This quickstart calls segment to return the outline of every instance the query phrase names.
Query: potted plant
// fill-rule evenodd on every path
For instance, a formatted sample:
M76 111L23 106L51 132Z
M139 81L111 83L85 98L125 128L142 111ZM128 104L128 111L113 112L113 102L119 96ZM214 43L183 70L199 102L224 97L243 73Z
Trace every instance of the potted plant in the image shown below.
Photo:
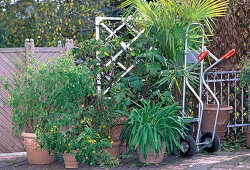
M115 157L119 159L120 154L120 150L124 150L124 148L120 148L120 144L121 144L119 139L123 123L125 122L126 118L120 113L119 113L115 111L119 109L119 105L114 98L106 98L102 96L98 96L91 105L87 106L86 107L86 115L92 118L93 120L93 128L103 137L110 139L112 142L112 148L105 149L110 153L111 157ZM125 147L124 145L121 147Z
M57 58L49 58L45 63L40 63L33 57L28 57L27 65L21 65L19 67L23 74L19 75L14 75L14 83L9 79L3 79L2 83L9 95L8 101L8 105L13 108L13 121L16 125L16 133L20 134L23 130L34 133L36 128L40 128L44 130L49 122L60 120L61 127L69 127L73 120L77 121L82 115L83 108L82 105L90 95L95 95L94 84L94 77L91 69L84 65L76 66L73 57L67 54L64 54ZM29 156L31 152L31 148L33 148L33 152L37 153L37 142L35 140L35 134L28 135L28 139L24 138L24 143L26 145L29 163L41 164L33 159L35 156ZM30 147L30 142L36 145L36 147ZM23 133L24 136L27 136L27 133ZM47 162L42 162L43 163L50 163L53 161ZM35 158L41 158L39 155Z
M92 119L88 118L83 119L78 121L72 124L72 128L70 130L64 131L59 128L62 125L58 122L50 122L47 127L47 131L46 132L40 128L37 128L36 135L37 133L37 138L36 138L39 142L40 146L47 149L51 151L53 150L58 159L62 154L64 161L66 168L77 168L79 163L79 162L84 163L88 165L92 165L96 166L99 163L101 167L107 165L111 168L119 164L118 160L110 155L104 148L110 148L112 145L112 140L103 137L92 128Z
M45 124L48 120L43 119L43 115L48 113L43 110L44 106L48 104L48 101L41 97L41 89L39 85L38 76L39 75L38 62L31 56L27 56L27 64L18 63L17 66L21 73L13 75L13 80L9 78L2 78L1 83L8 94L8 100L5 104L9 106L13 111L12 120L15 125L13 128L15 133L24 137L24 146L26 149L28 157L28 161L33 164L48 164L54 162L54 156L48 154L48 152L43 149L40 150L39 145L35 139L35 129L39 126L38 123L41 125Z
M180 143L180 137L184 138L184 130L185 129L184 121L178 114L180 107L177 103L171 104L164 107L163 102L154 103L150 101L143 98L140 104L135 103L137 107L132 110L130 114L128 114L122 111L118 111L128 116L128 120L122 130L121 137L122 143L125 139L130 150L131 149L136 149L138 153L140 161L144 163L158 163L162 162L165 152L166 148L168 153L173 152L173 146L175 145L179 148L181 148Z

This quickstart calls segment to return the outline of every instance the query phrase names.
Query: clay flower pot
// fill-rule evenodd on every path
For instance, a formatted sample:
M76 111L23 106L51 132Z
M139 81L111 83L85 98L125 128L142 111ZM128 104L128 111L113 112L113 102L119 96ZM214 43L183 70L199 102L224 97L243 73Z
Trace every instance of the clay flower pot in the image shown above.
M224 137L225 133L227 130L227 126L229 122L230 115L230 111L233 110L232 106L222 105L220 105L220 107L217 124L216 129L216 133L222 142L225 138ZM212 132L213 130L217 106L216 104L208 104L204 105L204 111L202 121L202 128L201 128L203 132L209 131Z
M246 140L246 144L247 148L250 148L250 130L246 130L245 132Z
M72 156L71 157L71 153L64 153L63 156L64 161L65 165L65 168L71 169L75 169L78 168L79 162L77 162L76 157L75 158L77 151L74 151L74 155Z
M112 148L106 148L105 150L109 152L111 157L115 157L117 160L117 157L120 163L120 146L121 142L119 141L117 141L112 144Z
M149 149L147 155L146 159L144 159L143 155L140 150L138 146L137 149L137 151L140 162L150 164L157 164L163 162L164 155L166 150L166 144L164 141L162 149L159 151L158 156L155 152L152 154L151 155L150 151Z
M24 136L24 146L26 149L29 163L34 164L40 165L49 164L53 163L55 159L54 155L49 155L48 151L43 150L45 149L40 149L40 148L37 141L35 140L36 134L34 133L27 133L23 132L22 135L23 138Z

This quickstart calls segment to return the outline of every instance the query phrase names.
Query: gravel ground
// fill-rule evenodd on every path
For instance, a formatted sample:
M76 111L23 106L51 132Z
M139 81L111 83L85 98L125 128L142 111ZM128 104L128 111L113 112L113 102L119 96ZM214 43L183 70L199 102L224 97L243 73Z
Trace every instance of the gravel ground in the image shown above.
M144 165L140 163L136 153L130 155L124 156L118 168L112 168L115 170L123 170L128 169L132 170L136 169L155 170L173 169L176 170L220 170L224 169L227 170L231 169L246 170L250 170L250 149L246 149L240 152L225 152L219 151L215 153L210 154L203 152L195 154L192 158L184 158L176 156L166 156L163 162L159 164L155 165ZM0 169L3 170L46 170L65 169L64 164L62 159L59 160L49 165L33 165L28 163L26 156L17 157L5 156L0 156ZM78 169L83 169L81 170L88 169L99 170L104 169L99 167L89 167L83 164L80 164ZM109 168L104 168L105 169Z

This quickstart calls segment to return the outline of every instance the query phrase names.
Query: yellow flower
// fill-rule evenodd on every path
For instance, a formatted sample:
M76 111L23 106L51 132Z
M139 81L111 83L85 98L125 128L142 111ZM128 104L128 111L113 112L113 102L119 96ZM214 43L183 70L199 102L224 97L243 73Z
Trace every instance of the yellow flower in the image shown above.
M40 38L40 36L36 37L39 38Z
M107 56L109 56L109 54L107 52L103 53Z
M53 132L53 130L49 130L52 132Z
M88 159L88 157L85 158Z
M69 142L68 146L71 146Z
M92 121L92 119L89 120Z
M85 134L82 135L85 136Z
M93 141L96 142L96 140Z
M111 144L113 144L113 141L111 141Z
M92 152L95 153L95 151Z
M96 135L99 136L99 134Z
M112 137L108 136L108 140L109 139Z
M40 147L39 143L38 146L39 147Z
M85 121L81 120L81 124Z
M89 140L89 143L91 143L91 140Z
M39 127L38 123L37 126L38 127Z

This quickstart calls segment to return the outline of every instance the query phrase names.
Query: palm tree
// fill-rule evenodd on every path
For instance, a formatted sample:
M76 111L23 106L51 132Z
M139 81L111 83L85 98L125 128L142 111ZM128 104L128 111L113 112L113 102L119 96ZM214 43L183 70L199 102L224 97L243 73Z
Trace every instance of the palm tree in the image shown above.
M187 27L192 23L205 23L208 29L208 32L211 33L211 22L212 24L215 17L223 16L227 10L228 0L164 0L154 0L149 2L145 0L126 0L120 7L129 7L126 14L129 15L132 8L135 8L136 10L133 15L137 23L144 27L148 36L156 38L159 44L161 49L164 53L166 58L173 61L178 65L182 65L184 60L184 47L186 31ZM202 36L198 30L200 28L194 27L196 28L191 29L188 38L192 41L197 43L190 44L190 48L194 47L195 45L199 44L199 38ZM135 18L141 18L139 20Z

